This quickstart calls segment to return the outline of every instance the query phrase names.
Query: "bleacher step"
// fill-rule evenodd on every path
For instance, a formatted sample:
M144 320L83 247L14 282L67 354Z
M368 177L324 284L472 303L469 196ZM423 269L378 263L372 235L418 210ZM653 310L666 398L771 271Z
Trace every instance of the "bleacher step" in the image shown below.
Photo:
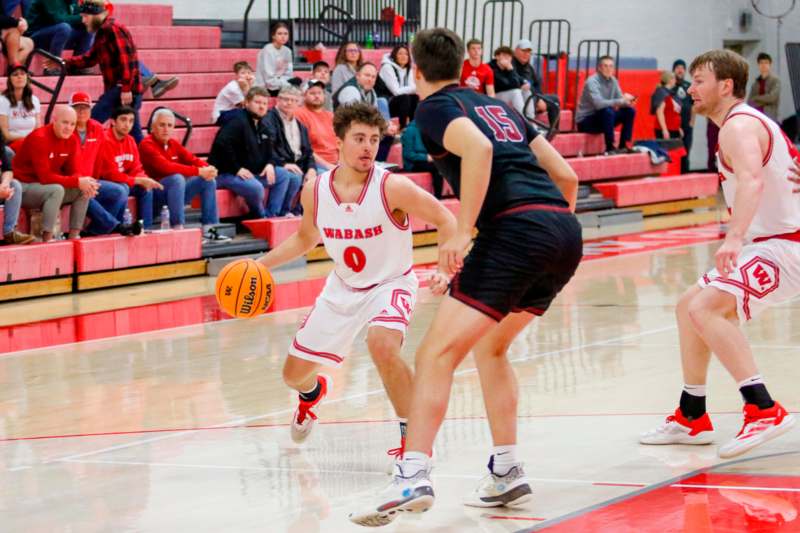
M641 211L637 209L606 209L608 210L590 211L577 214L577 217L582 226L586 228L601 228L616 225L637 223L643 221L643 215Z
M202 250L202 258L212 258L238 256L247 255L251 256L263 254L268 248L266 241L259 239L255 239L248 235L239 235L233 241L221 242L210 242L203 245Z

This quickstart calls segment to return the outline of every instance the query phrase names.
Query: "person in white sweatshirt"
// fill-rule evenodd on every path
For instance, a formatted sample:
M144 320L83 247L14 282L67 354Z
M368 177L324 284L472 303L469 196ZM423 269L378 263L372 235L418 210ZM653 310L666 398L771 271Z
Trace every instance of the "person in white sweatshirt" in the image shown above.
M277 96L282 86L288 83L295 83L299 85L300 79L293 77L293 58L291 49L285 45L289 39L289 26L281 21L272 26L271 41L259 53L257 58L256 85L263 86L269 91L271 96Z
M410 53L407 45L401 44L394 47L390 53L384 55L379 73L379 79L375 89L379 97L385 97L389 103L390 117L398 117L400 128L404 128L413 118L419 99L416 93Z

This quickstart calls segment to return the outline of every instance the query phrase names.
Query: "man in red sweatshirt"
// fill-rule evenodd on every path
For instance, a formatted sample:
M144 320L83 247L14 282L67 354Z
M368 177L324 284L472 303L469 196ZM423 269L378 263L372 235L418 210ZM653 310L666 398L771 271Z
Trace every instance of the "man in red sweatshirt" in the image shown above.
M101 235L118 232L128 235L137 235L141 233L142 229L138 221L129 227L121 224L129 193L127 185L105 180L100 180L97 195L89 203L87 214L91 222L85 231L90 235ZM86 175L93 175L98 152L106 134L105 130L99 122L91 118L92 99L87 93L77 92L70 96L69 105L75 110L77 119L75 131L73 135L78 138L81 146L81 155L79 163L80 173Z
M76 112L66 105L57 105L54 111L52 123L36 129L26 137L20 150L13 159L12 166L16 178L22 183L23 199L22 205L27 209L41 209L43 214L42 231L42 240L46 242L53 238L54 227L62 205L71 204L69 238L74 239L80 238L80 232L85 219L89 200L95 196L99 187L98 182L91 176L82 174L79 167L80 145L79 140L73 136L76 125Z
M185 207L194 197L201 195L201 219L204 237L214 240L229 240L228 238L217 234L212 227L219 222L216 200L216 177L218 172L215 167L196 157L172 137L175 126L175 114L168 109L162 108L155 112L150 129L152 133L142 141L139 146L143 166L146 173L160 182L164 190L154 192L154 207L157 212L165 202L170 212L170 223L172 228L182 228L185 222Z
M157 181L146 176L140 161L139 151L136 143L130 133L134 125L136 111L128 106L121 106L114 110L111 115L112 121L111 128L107 130L105 138L101 144L95 165L94 175L99 179L124 185L137 200L137 206L139 217L145 228L151 228L153 224L153 189L163 190L163 186Z

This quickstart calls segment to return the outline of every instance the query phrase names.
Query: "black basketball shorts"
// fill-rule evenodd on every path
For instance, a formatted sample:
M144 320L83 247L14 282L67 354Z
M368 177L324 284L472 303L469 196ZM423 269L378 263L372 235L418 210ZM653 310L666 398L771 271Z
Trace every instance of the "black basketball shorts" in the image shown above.
M462 270L453 278L449 295L499 322L509 313L528 312L540 316L546 311L555 297L573 276L582 257L582 230L577 218L565 208L529 205L515 208L500 214L481 228L472 248L465 260Z

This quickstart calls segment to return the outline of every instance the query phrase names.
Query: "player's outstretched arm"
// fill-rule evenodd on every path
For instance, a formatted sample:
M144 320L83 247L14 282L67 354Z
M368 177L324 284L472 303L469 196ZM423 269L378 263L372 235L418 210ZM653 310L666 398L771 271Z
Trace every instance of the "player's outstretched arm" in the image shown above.
M539 135L530 143L530 147L537 159L541 167L545 170L561 192L564 197L569 203L570 209L574 212L576 207L578 187L579 180L577 174L556 149L547 141L543 135Z
M447 266L443 271L452 277L463 265L463 258L472 239L473 230L484 201L490 180L493 154L492 143L468 117L462 117L454 120L448 125L443 137L443 144L446 150L461 158L460 210L457 219L457 228L455 236L440 246L440 266Z
M319 230L315 225L314 217L315 207L315 194L316 180L309 180L304 186L301 195L301 203L304 210L299 231L257 260L270 269L279 266L305 254L317 245L320 240Z
M763 174L763 159L768 149L769 135L766 129L757 118L745 115L741 115L731 118L720 131L719 142L720 150L734 172L737 181L735 198L725 240L715 255L716 267L724 278L737 267L737 259L743 245L743 240L759 206L764 187Z

